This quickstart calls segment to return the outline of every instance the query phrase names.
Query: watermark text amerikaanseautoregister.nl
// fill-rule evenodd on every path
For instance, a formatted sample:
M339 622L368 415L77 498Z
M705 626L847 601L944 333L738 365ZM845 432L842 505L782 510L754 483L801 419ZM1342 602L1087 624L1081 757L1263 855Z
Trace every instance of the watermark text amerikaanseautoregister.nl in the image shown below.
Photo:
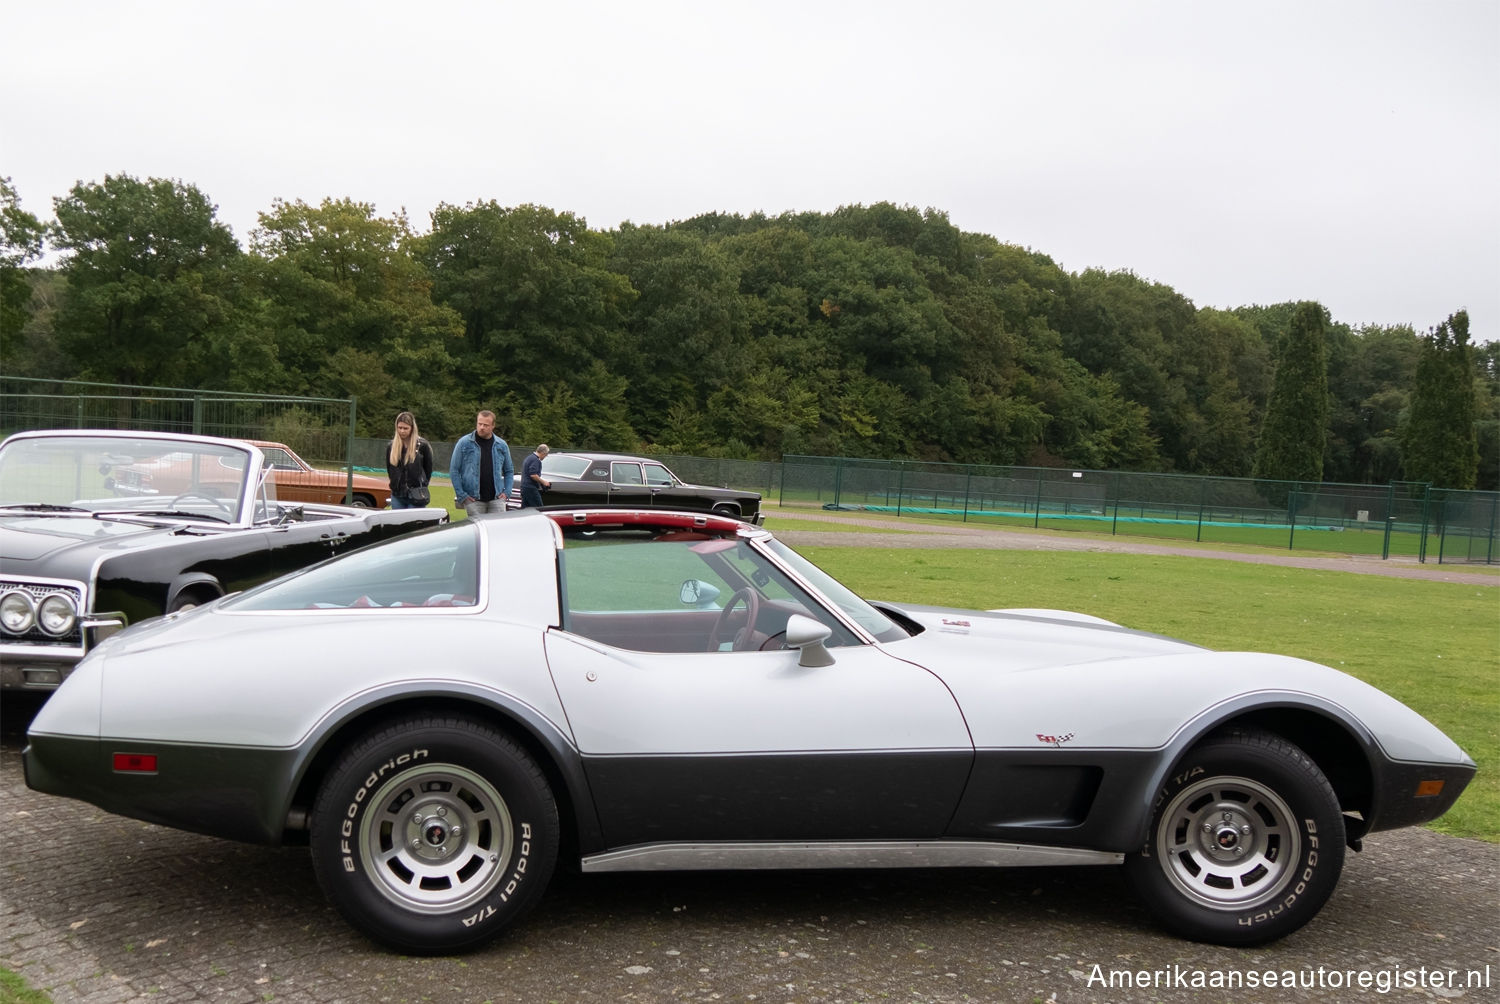
M1203 969L1178 965L1157 969L1106 969L1096 963L1086 977L1088 987L1116 989L1321 989L1367 991L1382 994L1398 990L1421 989L1473 990L1491 988L1493 976L1490 965L1468 969L1429 966L1409 967L1398 964L1387 967L1365 969L1317 967L1307 968Z

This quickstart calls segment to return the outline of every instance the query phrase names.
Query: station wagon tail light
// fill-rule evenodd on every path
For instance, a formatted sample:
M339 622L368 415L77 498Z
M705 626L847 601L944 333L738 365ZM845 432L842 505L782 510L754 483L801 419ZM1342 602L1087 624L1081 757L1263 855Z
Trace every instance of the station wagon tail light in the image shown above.
M14 634L26 634L35 623L36 617L35 601L29 593L23 590L13 589L0 597L0 624L6 632Z
M78 613L72 597L64 593L52 593L42 599L37 608L37 621L44 632L55 637L67 635L71 632L77 623Z
M114 753L113 758L113 770L118 773L157 773L157 756L153 754L129 753Z

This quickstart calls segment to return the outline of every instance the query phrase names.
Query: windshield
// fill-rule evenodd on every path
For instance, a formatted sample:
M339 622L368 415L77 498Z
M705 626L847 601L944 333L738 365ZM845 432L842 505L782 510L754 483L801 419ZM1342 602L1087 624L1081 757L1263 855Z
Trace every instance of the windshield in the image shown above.
M235 443L124 436L50 435L10 440L0 452L0 507L58 508L117 513L171 512L218 522L238 522L252 448Z
M907 632L831 576L781 542L773 539L765 545L786 564L879 641L894 641L909 637Z

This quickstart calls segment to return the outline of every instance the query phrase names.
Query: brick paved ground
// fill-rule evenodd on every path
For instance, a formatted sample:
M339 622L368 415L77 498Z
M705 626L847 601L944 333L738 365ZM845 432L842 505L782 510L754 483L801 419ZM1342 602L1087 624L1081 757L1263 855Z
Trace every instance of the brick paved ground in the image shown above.
M1309 928L1276 944L1253 950L1227 950L1180 941L1153 930L1113 868L562 877L534 913L499 943L462 958L418 959L386 954L351 931L321 897L305 851L240 845L137 823L25 789L13 734L0 749L0 965L19 972L59 1004L121 1004L125 1002L335 1002L754 1001L768 1002L909 1001L1324 1001L1497 1000L1500 992L1500 847L1416 829L1377 835L1349 862L1334 898ZM1278 970L1316 979L1319 966L1378 974L1425 968L1488 971L1492 988L1351 995L1346 989L1213 993L1170 985L1138 994L1089 983L1091 975L1122 969L1166 972Z

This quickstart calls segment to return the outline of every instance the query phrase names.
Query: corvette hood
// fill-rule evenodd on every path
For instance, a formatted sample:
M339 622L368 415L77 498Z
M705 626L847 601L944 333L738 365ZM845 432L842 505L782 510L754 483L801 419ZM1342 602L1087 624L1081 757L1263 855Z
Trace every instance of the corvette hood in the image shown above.
M960 705L978 748L1153 749L1167 746L1182 730L1200 728L1248 706L1269 704L1305 708L1346 723L1355 733L1378 742L1393 759L1429 762L1467 762L1461 749L1417 713L1364 681L1326 666L1284 655L1217 651L1062 611L976 611L886 604L928 627L922 634L883 646L891 654L925 668L944 681Z
M882 603L925 626L929 630L911 640L913 648L949 652L981 652L994 655L992 672L1014 673L1134 657L1170 655L1203 651L1202 647L1156 634L1134 630L1086 615L1057 610L978 611L949 608Z

